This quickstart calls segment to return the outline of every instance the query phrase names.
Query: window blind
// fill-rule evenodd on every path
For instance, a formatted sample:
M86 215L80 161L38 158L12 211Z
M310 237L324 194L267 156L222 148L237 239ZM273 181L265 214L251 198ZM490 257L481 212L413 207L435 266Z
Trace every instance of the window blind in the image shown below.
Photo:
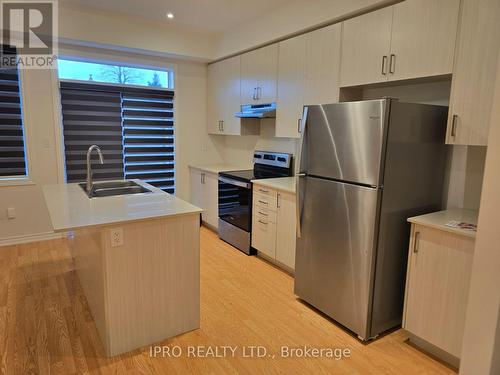
M23 127L19 75L18 70L15 68L0 68L0 178L17 177L27 176L25 153ZM1 46L3 55L15 55L17 51L13 48Z
M93 155L93 167L95 180L125 179L141 179L170 193L175 193L175 168L173 91L147 88L138 88L69 82L62 81L61 86L61 97L63 120L67 182L83 182L86 177L86 153L89 146L93 144L99 145L104 155L104 166L97 163L97 155Z
M141 179L172 194L175 192L174 138L173 103L173 92L147 91L140 89L132 91L127 91L122 94L124 141L125 179Z
M86 154L89 147L94 144L98 144L103 153L105 164L99 164L97 153L92 154L93 176L95 180L118 179L123 179L123 152L121 114L121 100L120 93L84 90L69 86L67 89L62 84L61 93L61 99L66 166L66 172L67 182L80 182L86 180Z

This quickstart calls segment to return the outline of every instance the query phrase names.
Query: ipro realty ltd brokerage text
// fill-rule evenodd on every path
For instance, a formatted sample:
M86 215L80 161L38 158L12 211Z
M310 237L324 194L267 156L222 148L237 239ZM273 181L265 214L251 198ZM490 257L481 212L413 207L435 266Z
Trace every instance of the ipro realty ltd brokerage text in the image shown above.
M246 358L326 358L337 360L347 359L351 357L351 349L347 348L323 348L303 346L299 347L281 346L276 353L263 346L258 345L236 346L231 346L226 346L151 346L149 355L153 358L178 358L182 357L193 358L233 358L237 357Z

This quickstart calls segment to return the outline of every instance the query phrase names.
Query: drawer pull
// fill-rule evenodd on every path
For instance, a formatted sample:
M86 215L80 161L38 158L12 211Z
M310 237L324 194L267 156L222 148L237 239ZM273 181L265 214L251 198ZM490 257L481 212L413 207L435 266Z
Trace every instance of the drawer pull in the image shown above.
M418 253L419 249L420 237L420 232L416 231L418 232L415 232L414 247L413 251L414 253Z
M382 75L386 75L387 73L386 67L387 61L387 57L385 54L382 58L382 64L381 73Z
M259 188L259 191L265 193L269 193L269 190Z
M263 211L258 211L258 213L264 216L268 216L268 214L261 212Z
M457 125L458 118L458 115L454 114L452 117L451 135L453 137L457 136L456 135Z
M390 74L394 74L395 72L396 59L396 55L395 54L391 54L390 56L389 71Z
M259 223L266 225L268 225L268 223L261 220L258 220Z
M259 200L257 201L260 202L260 203L268 205L269 203L265 201Z

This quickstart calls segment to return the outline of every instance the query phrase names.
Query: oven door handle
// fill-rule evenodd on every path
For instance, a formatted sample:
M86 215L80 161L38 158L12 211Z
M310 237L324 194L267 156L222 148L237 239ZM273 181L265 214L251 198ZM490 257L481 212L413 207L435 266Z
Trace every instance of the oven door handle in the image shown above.
M231 179L221 176L219 176L218 179L219 181L224 183L241 187L248 189L251 189L251 183L247 183L242 181Z

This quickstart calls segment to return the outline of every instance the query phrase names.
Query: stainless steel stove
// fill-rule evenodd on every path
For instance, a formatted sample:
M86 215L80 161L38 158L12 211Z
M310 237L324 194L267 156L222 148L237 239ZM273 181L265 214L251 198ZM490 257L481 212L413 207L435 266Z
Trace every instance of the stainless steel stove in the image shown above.
M251 246L252 201L252 180L293 176L293 155L284 153L280 153L261 151L254 152L254 168L250 170L244 170L223 172L219 173L219 185L218 190L219 198L219 237L250 256L255 253Z

